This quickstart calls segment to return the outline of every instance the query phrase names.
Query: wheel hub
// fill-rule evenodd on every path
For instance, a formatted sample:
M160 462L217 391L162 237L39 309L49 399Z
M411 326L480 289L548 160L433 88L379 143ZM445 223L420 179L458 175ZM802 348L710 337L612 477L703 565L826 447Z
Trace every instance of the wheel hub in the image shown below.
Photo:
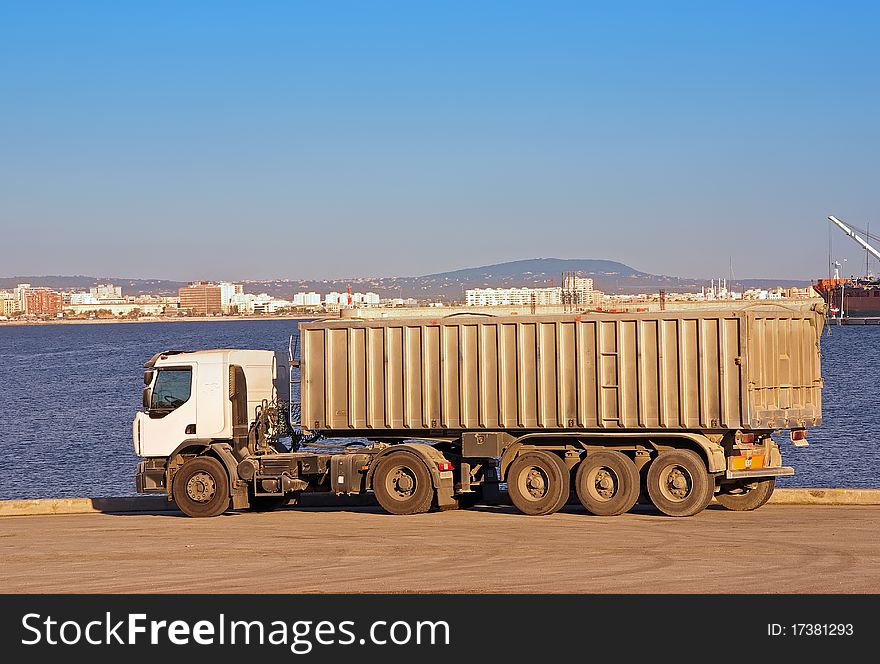
M187 494L189 498L196 502L203 503L209 502L216 493L216 486L213 478L209 473L203 472L198 472L191 477L188 481L186 487Z
M668 472L665 483L666 492L671 499L681 501L689 496L691 489L691 485L690 478L686 471L678 466L674 466Z
M547 479L541 469L536 467L531 467L528 472L526 482L526 487L529 494L535 499L540 499L547 493Z
M612 473L608 468L603 467L597 470L594 482L595 496L606 500L611 498L616 494L615 485L615 479Z
M414 493L416 484L415 479L407 468L396 468L389 476L390 486L393 494L399 499L405 499L410 497Z

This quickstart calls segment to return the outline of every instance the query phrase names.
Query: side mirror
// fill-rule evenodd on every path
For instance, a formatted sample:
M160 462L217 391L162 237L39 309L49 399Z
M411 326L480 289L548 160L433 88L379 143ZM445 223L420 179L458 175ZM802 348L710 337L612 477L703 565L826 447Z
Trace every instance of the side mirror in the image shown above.
M154 370L150 369L144 372L144 385L151 385L155 372Z
M143 406L144 410L149 410L151 402L151 390L149 387L145 387L143 391L142 402L143 400Z

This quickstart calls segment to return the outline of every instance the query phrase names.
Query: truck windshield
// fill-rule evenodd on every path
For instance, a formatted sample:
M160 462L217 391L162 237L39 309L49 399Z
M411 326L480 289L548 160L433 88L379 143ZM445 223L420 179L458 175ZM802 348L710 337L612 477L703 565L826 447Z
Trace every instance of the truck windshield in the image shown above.
M168 368L159 370L152 392L149 412L162 415L169 413L181 406L191 397L192 368Z

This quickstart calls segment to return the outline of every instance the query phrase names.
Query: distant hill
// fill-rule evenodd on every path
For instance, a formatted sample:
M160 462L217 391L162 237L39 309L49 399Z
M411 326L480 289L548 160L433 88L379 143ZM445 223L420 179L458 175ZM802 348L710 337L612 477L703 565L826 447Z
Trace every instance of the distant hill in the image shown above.
M664 289L669 292L686 290L695 291L710 284L708 279L694 279L644 273L620 262L597 259L573 259L537 258L411 277L366 277L320 280L300 280L286 279L242 281L246 292L258 293L265 292L277 297L290 298L295 292L312 291L324 294L331 291L344 292L349 287L354 291L377 293L381 296L454 301L463 299L465 290L470 288L547 287L560 285L563 272L575 272L594 280L594 288L607 293L649 293ZM23 276L0 279L0 289L10 289L22 283L68 290L86 290L100 283L111 283L121 286L125 295L150 294L175 294L186 282L85 276ZM735 288L806 287L809 281L752 278L733 281Z
M575 272L583 276L593 278L596 285L624 281L628 286L632 280L639 281L652 277L622 263L607 260L538 258L464 269L409 278L407 285L417 297L419 293L435 293L444 299L462 299L467 288L545 287L560 286L563 272Z
M693 291L709 285L711 281L645 273L620 262L610 260L539 258L459 270L405 279L405 286L411 289L416 297L420 293L436 293L447 299L462 299L464 291L469 288L508 287L547 287L560 285L563 272L571 271L593 279L595 289L605 292L618 294L681 290ZM768 279L745 279L734 282L737 288L803 287L809 285L809 281Z
M484 279L490 280L504 279L541 278L546 277L558 279L564 271L582 272L586 275L621 275L625 276L642 275L649 276L624 264L610 260L541 258L515 261L474 268L468 268L424 276L420 279L442 278L469 281Z

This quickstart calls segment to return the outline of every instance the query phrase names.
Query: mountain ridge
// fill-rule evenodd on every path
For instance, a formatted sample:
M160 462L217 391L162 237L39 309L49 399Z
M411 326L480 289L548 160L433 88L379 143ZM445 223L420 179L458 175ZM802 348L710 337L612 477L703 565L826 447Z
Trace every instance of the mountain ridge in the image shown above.
M473 288L543 287L560 286L563 272L575 272L594 279L594 289L619 294L683 290L693 291L709 284L710 279L697 279L645 273L620 262L604 259L532 258L417 276L395 277L365 277L322 279L289 279L233 280L243 284L246 292L265 292L277 297L290 297L297 291L312 291L324 293L335 290L341 292L350 287L354 290L375 292L384 297L414 297L418 299L463 300L465 290ZM0 278L0 289L10 289L21 283L70 290L85 290L100 283L112 283L122 287L124 295L176 295L178 289L188 282L160 279L138 279L115 277L95 277L84 275L46 275L42 276L19 276ZM805 280L757 278L730 280L737 288L804 287L811 283Z

